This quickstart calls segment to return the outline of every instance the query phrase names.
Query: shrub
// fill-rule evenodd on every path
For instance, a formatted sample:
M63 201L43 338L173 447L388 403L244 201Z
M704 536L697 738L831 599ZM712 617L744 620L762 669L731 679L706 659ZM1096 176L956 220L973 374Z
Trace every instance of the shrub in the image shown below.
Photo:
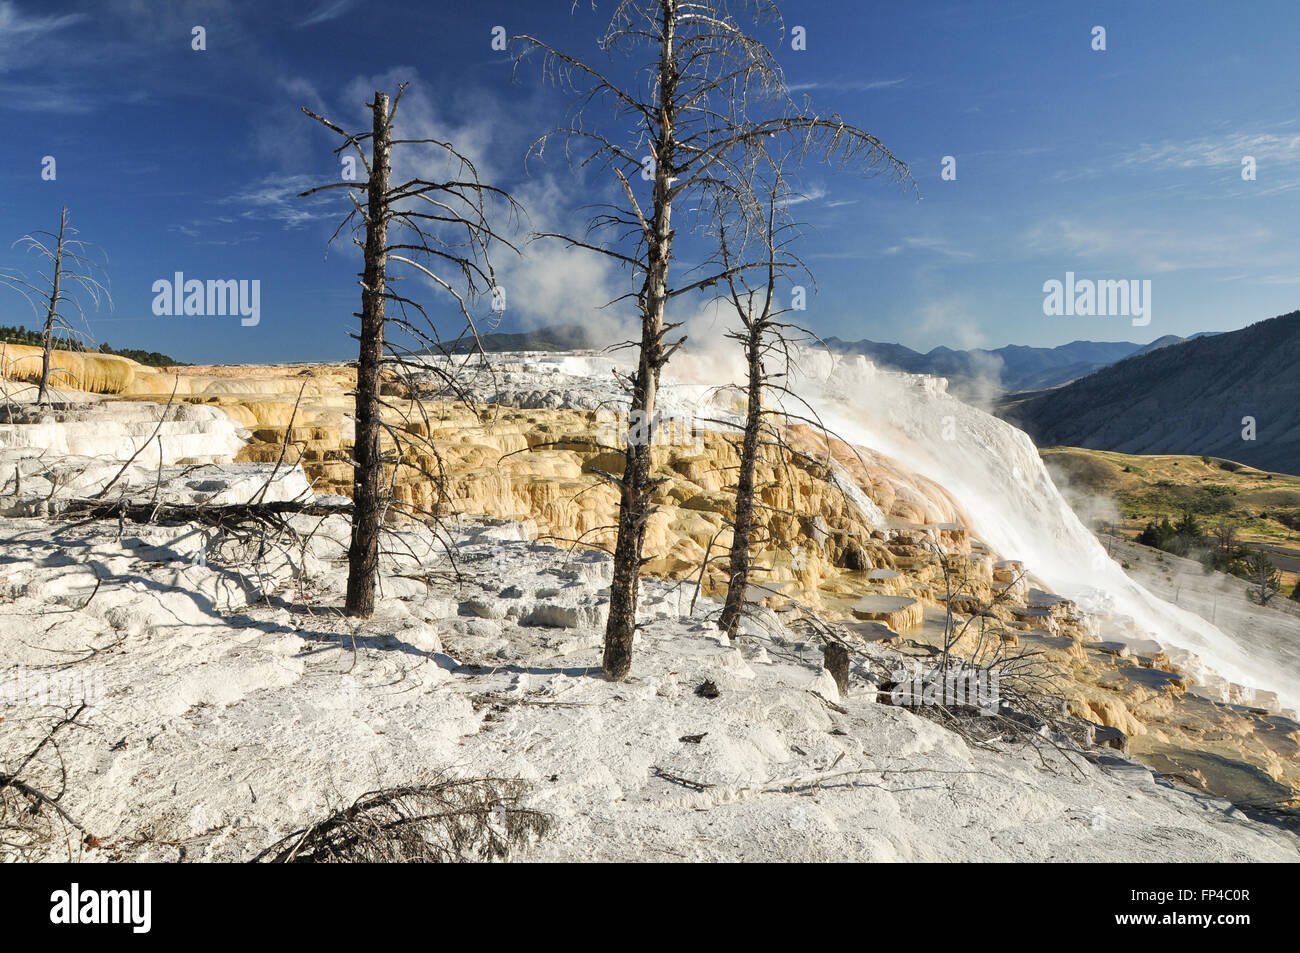
M435 863L506 859L512 848L525 846L551 829L551 815L519 806L527 784L518 778L472 778L468 779L439 779L432 783L382 789L363 794L348 807L332 813L307 828L290 833L257 856L254 861L277 863L363 863L374 862Z

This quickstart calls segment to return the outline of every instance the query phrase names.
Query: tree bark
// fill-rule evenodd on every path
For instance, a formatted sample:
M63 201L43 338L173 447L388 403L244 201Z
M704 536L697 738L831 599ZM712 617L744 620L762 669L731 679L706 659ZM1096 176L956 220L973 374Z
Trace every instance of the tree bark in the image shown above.
M347 616L367 618L373 615L378 572L379 535L383 504L382 485L380 374L384 345L387 228L390 167L390 131L388 125L389 97L377 90L373 104L372 170L368 188L360 341L355 404L353 515L345 612Z
M726 599L718 624L731 640L735 639L744 604L751 566L749 550L754 527L754 502L756 462L760 436L762 407L763 373L761 354L764 319L752 318L745 344L748 368L746 425L743 438L736 496L736 506Z
M53 334L60 294L61 270L68 208L64 207L61 212L60 228L55 256L51 287L51 293L43 333L42 369L38 395L38 405L46 402L48 397L48 387L51 364L51 354Z
M638 367L634 381L623 477L620 498L619 520L603 659L604 675L613 680L623 680L630 673L643 546L650 508L650 470L654 420L660 371L665 361L662 338L673 233L671 227L672 198L670 193L674 151L677 73L674 44L677 13L675 0L663 3L663 24L659 69L660 125L655 140L655 170L652 218L647 239L648 266L642 292L642 335Z

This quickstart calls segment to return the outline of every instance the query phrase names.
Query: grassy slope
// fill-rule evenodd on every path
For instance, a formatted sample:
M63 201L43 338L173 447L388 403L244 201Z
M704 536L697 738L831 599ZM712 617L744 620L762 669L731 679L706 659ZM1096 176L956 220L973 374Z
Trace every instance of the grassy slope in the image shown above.
M1285 516L1300 524L1300 476L1269 472L1243 466L1233 472L1235 464L1212 457L1208 465L1200 456L1172 455L1134 455L1075 448L1050 448L1039 451L1057 483L1079 512L1098 512L1105 505L1090 507L1079 500L1091 497L1113 501L1119 512L1119 525L1126 535L1135 536L1148 521L1166 516L1174 522L1185 508L1190 508L1208 529L1223 518L1237 526L1240 541L1276 547L1300 554L1300 530L1292 529L1276 517Z

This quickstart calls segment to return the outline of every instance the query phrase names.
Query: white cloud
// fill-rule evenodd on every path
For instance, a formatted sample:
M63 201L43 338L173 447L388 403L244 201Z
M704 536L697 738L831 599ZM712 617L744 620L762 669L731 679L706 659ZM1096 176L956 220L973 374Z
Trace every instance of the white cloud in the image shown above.
M803 92L821 89L839 92L866 92L897 87L907 81L902 78L883 80L841 80L819 81L797 84L791 84L788 88L791 93Z
M1031 227L1022 236L1022 246L1032 254L1077 260L1081 263L1148 273L1160 273L1187 270L1258 267L1277 253L1271 250L1272 232L1263 226L1247 224L1230 230L1196 231L1181 229L1159 230L1118 221L1097 226L1073 220L1054 220Z
M817 202L824 198L829 194L826 189L819 187L811 187L807 191L795 193L784 203L788 206L794 206L810 202Z
M928 252L952 259L967 260L975 258L974 253L953 247L946 239L926 236L910 236L904 238L898 243L887 247L882 250L882 254L889 255L895 255L908 250L914 250Z
M335 19L347 12L354 4L355 0L334 0L323 4L313 13L299 24L299 27L309 27Z
M1244 156L1253 156L1259 164L1300 165L1300 133L1249 132L1234 132L1219 136L1212 136L1183 141L1167 141L1155 144L1144 143L1122 157L1121 164L1129 166L1148 165L1166 169L1210 168L1223 166L1239 169Z
M633 288L633 276L611 259L596 252L567 246L561 239L540 239L518 244L521 255L504 254L497 259L501 284L508 292L508 312L526 326L577 323L585 325L602 344L624 339L630 335L632 305L626 302L610 305L611 300ZM516 196L529 212L532 231L581 235L585 224L582 214L570 207L574 194L559 180L549 174L532 179L517 190Z
M529 240L533 233L583 234L590 212L579 207L593 202L594 187L566 165L553 169L535 163L532 175L510 189L526 211L526 217L512 216L501 200L489 207L489 224L520 253L497 244L491 254L497 283L506 293L506 317L525 328L564 323L582 323L604 342L626 338L630 305L605 306L632 287L632 277L608 257L552 239ZM325 103L314 87L300 80L283 80L298 100L350 131L370 130L371 119L365 106L379 89L393 94L402 82L409 83L396 113L395 138L447 142L473 163L481 183L505 188L520 169L502 167L501 156L517 157L522 152L511 139L521 133L495 100L483 99L460 111L468 118L455 119L414 68L397 66L377 75L357 77L345 85L342 95ZM331 181L328 175L268 177L226 201L242 203L291 228L331 214L341 220L349 208L342 189L321 193L319 205L295 198L296 193ZM410 144L393 149L393 184L418 179L434 182L466 178L465 170L447 151L434 145ZM284 146L295 158L285 164L298 167L338 162L328 151L339 145L339 139L304 117L303 124L313 136ZM429 291L416 297L435 314L446 294L424 276L418 277ZM483 302L473 310L483 312Z
M84 15L79 13L59 15L33 16L25 14L11 0L0 0L0 72L6 72L31 63L42 57L42 52L37 46L52 35L86 19Z
M306 199L298 197L300 193L326 183L317 177L304 174L273 174L265 176L233 194L219 200L219 204L235 206L241 209L239 218L276 221L288 228L297 228L312 222L337 216L341 222L349 207L339 190L332 190L339 195L334 199L328 191Z

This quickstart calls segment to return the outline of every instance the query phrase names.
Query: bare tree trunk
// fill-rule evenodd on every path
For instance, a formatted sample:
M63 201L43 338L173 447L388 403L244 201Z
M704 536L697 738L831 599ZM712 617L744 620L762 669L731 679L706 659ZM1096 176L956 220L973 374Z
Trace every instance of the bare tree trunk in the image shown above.
M718 624L731 640L735 639L744 604L750 569L750 545L754 527L754 508L755 474L761 426L763 383L761 352L764 322L756 318L752 321L745 344L748 368L746 421L742 445L736 496L736 509L733 527L733 542L730 554L728 588L722 613Z
M623 0L615 5L600 48L645 55L629 89L582 60L526 34L515 39L525 49L514 59L517 70L529 51L541 50L543 76L575 94L577 115L612 100L644 130L653 158L653 209L644 212L623 172L646 164L639 152L642 140L610 139L572 119L537 141L529 153L538 156L553 137L582 141L586 156L579 165L605 169L621 180L629 203L606 206L590 220L588 232L611 230L617 235L612 244L553 233L541 235L612 258L642 279L637 301L642 322L639 361L631 386L631 416L638 433L626 446L623 475L619 478L619 515L603 663L605 676L618 681L630 674L642 553L656 480L651 473L651 447L660 370L685 338L665 347L664 333L678 325L665 321L665 302L712 287L760 263L732 263L721 273L669 287L673 240L672 207L680 194L691 211L705 210L747 221L759 212L751 181L754 165L770 154L778 139L801 158L815 151L869 173L886 172L910 183L908 171L875 137L835 116L818 116L794 103L775 55L762 40L747 32L743 20L764 29L781 21L775 0L739 4L728 0ZM640 81L648 73L654 82Z
M623 680L630 672L643 545L650 508L650 480L651 450L660 371L666 360L662 341L672 240L671 217L672 207L671 186L677 77L674 49L676 6L672 2L663 4L663 35L659 66L661 121L656 143L653 215L648 238L649 264L642 293L642 334L639 363L634 383L629 421L635 423L628 436L620 501L618 529L603 658L604 675L613 680Z
M48 398L48 385L51 366L51 352L54 327L59 303L65 231L67 223L68 211L65 206L61 212L60 229L54 259L50 298L43 333L43 345L42 368L37 404L44 404Z
M393 139L395 117L408 83L401 83L393 96L375 91L370 131L356 135L304 106L302 112L345 141L335 152L352 149L368 177L324 184L300 193L305 198L333 189L347 189L352 208L336 232L359 231L358 217L365 225L364 243L354 233L352 241L363 249L362 310L352 316L360 319L354 418L352 521L345 614L366 619L374 613L379 574L381 531L386 514L416 517L433 531L438 542L449 545L436 530L443 525L438 511L447 495L438 447L428 433L428 413L417 395L404 411L393 408L408 424L419 418L426 425L423 438L406 425L397 430L382 417L381 372L395 374L415 396L421 388L415 377L431 369L458 400L470 400L470 393L455 380L454 365L442 369L421 359L421 353L451 357L452 350L442 344L436 323L422 304L389 286L389 269L405 265L445 291L463 318L477 354L484 354L468 301L497 285L489 251L495 243L517 252L517 248L491 228L487 210L500 202L513 220L523 209L506 191L480 182L473 163L449 142L431 139ZM416 178L392 186L392 152L404 146L437 150L449 163L450 181L434 182ZM432 510L406 504L394 493L396 480L404 468L415 471L434 488ZM382 433L393 437L392 455L383 454ZM432 470L422 462L426 454L438 463ZM450 280L436 273L440 265L449 269ZM428 323L424 330L412 323L415 317ZM403 334L421 351L402 343Z
M849 689L850 657L847 649L843 644L836 642L828 642L823 646L824 658L824 667L832 676L836 684L841 697L847 696Z
M369 180L364 258L363 297L355 404L355 422L353 514L345 613L349 616L367 618L373 614L378 571L379 536L383 502L381 442L380 371L384 349L388 199L390 171L390 149L388 119L389 96L377 90L373 104L372 172Z

